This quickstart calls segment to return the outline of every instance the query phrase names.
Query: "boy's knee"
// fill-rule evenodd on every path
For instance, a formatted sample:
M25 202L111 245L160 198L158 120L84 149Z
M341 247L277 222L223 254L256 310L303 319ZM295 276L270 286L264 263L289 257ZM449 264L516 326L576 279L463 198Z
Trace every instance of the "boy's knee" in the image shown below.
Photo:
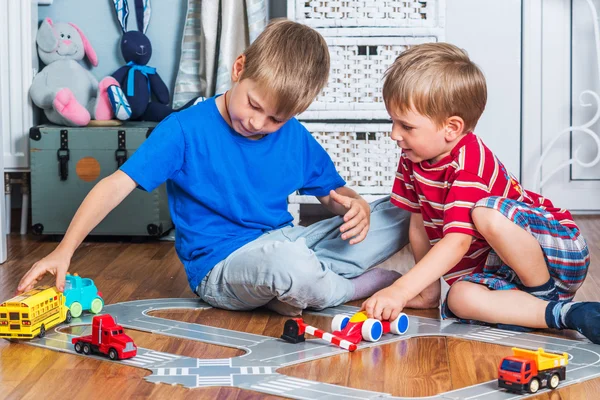
M474 313L474 304L473 300L478 289L473 283L465 282L456 282L451 287L448 293L448 308L458 317L464 319L473 319L472 316Z
M471 217L475 226L479 232L486 236L494 233L499 226L500 223L507 219L505 216L495 209L482 206L476 206L471 212Z
M259 272L265 285L270 285L277 291L286 291L294 284L310 284L311 279L315 277L315 273L313 265L320 265L316 256L301 240L294 242L279 242L275 243L273 248L266 252L267 256L263 265Z

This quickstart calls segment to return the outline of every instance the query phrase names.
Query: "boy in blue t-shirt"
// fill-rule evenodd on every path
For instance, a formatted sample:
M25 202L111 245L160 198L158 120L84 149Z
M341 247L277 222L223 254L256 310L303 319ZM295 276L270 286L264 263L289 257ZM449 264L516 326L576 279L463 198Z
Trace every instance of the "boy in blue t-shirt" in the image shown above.
M305 308L325 308L370 295L399 277L399 273L377 269L366 271L401 249L407 242L409 213L391 205L387 198L370 205L351 189L346 187L327 153L293 116L305 110L326 84L329 70L329 55L326 43L316 31L298 23L282 20L270 24L249 48L235 60L232 70L232 88L223 95L211 98L165 119L145 142L119 170L96 185L82 203L61 242L53 252L35 264L19 283L18 292L29 290L47 271L56 275L56 285L62 292L66 273L75 250L89 232L136 187L150 192L166 181L172 218L176 228L176 251L185 268L192 290L214 307L240 310L266 306L282 314L297 315ZM325 207L340 216L306 227L292 227L292 215L287 210L287 197L298 190L303 194L316 196Z

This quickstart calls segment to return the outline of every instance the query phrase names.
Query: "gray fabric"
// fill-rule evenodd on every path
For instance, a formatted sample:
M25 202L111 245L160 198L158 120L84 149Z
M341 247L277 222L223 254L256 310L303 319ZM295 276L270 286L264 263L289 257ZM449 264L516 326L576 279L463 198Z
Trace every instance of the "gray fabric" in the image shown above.
M209 97L227 90L231 84L230 79L231 67L235 59L264 28L267 14L266 0L247 0L243 3L238 0L188 0L188 7L181 49L181 57L174 90L173 101L174 108L179 108L191 100L199 96Z
M308 308L321 309L338 305L350 300L354 294L354 286L349 279L362 274L371 267L381 263L404 247L408 242L409 213L391 204L388 198L372 202L371 228L364 242L352 246L340 238L339 228L343 222L342 217L334 217L314 224L308 227L289 227L268 232L256 240L239 249L214 267L197 289L198 295L206 302L216 307L235 310L246 310L266 305L274 299L289 306L292 311ZM282 308L280 303L277 307L268 307L280 312ZM296 314L288 310L285 315Z
M179 108L195 97L206 91L206 83L201 78L204 66L201 62L200 55L200 49L203 47L202 28L200 17L201 5L201 0L188 0L188 6L181 47L181 55L173 95L173 108Z
M42 54L47 54L52 52L56 50L58 46L58 38L48 20L44 20L40 27L36 36L36 42L40 50L40 57L42 57ZM45 60L43 61L47 64L49 63Z
M200 79L204 81L204 85L205 91L203 97L211 97L214 93L214 78L216 71L215 65L217 60L217 43L219 22L220 18L219 14L220 0L203 0L201 3L201 11L200 15L201 21L201 30L204 47L200 49L199 59L200 71Z
M246 24L246 18L245 7L240 5L239 0L222 0L221 25L218 48L219 53L214 80L214 93L208 94L211 96L217 93L222 93L231 87L231 68L236 58L249 46L248 30ZM208 84L209 88L213 87L212 83L209 79Z

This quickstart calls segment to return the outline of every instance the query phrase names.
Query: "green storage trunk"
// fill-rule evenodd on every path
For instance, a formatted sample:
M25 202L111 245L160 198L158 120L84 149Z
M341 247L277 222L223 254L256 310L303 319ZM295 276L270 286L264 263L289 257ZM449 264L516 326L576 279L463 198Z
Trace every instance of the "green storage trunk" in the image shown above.
M64 234L77 209L94 185L117 170L145 140L156 124L149 122L129 122L120 126L102 127L65 127L53 125L43 125L30 129L32 229L34 234ZM169 214L166 188L164 184L150 193L136 189L93 230L90 234L105 235L159 236L173 227Z

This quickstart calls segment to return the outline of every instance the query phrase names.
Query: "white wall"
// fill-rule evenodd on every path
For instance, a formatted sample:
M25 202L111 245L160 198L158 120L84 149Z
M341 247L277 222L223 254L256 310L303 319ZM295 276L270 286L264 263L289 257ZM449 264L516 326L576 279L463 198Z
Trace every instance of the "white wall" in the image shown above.
M477 63L486 77L488 88L488 101L486 109L475 131L515 176L520 177L521 138L521 0L446 0L447 7L446 16L446 40L466 50L473 61Z

